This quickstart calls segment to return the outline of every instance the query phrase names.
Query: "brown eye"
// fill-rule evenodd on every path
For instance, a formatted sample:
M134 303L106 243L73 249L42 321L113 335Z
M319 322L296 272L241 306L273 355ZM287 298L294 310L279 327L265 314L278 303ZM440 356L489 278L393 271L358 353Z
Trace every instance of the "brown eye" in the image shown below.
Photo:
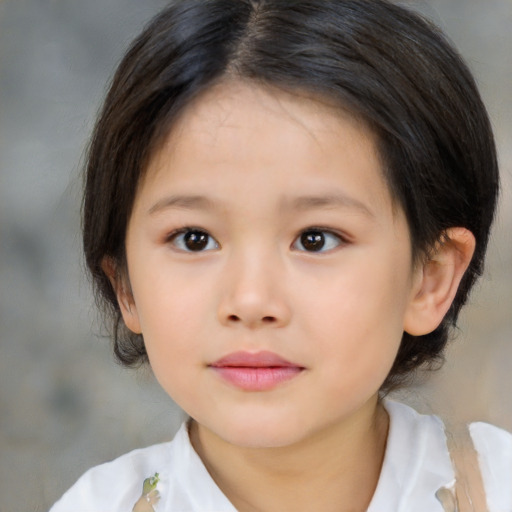
M325 238L323 233L319 231L309 231L303 233L300 238L301 245L305 250L314 252L319 251L324 248L325 242Z
M208 244L209 239L209 235L203 232L197 231L189 231L184 236L184 241L185 245L189 250L194 251L200 251L204 249Z
M327 230L319 229L309 229L302 232L292 246L293 249L308 252L326 252L336 248L344 243L344 239L339 235Z
M172 236L170 240L175 247L183 251L190 252L198 252L215 249L219 247L217 242L205 231L194 229L187 229L179 232Z

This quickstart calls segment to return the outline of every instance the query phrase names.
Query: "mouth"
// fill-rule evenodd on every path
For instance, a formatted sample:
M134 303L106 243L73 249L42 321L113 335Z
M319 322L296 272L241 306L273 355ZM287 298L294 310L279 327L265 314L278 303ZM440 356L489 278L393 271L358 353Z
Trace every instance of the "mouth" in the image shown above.
M305 368L295 363L288 361L273 353L266 351L256 353L244 352L236 352L228 355L209 365L221 378L236 387L245 391L265 391L270 390L298 376Z

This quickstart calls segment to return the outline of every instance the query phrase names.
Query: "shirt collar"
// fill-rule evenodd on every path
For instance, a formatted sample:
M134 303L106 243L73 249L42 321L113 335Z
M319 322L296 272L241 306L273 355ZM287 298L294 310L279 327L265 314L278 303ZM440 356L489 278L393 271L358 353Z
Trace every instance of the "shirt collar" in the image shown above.
M390 424L383 466L377 487L367 512L443 512L443 508L435 497L436 490L444 486L450 487L455 477L446 443L443 423L438 417L422 415L403 404L385 399L384 404L390 418ZM213 510L227 512L236 512L235 508L215 483L191 444L186 423L184 423L176 435L171 456L179 462L180 471L175 477L179 480L180 487L187 490L187 497L196 511Z
M367 512L411 512L442 512L443 508L435 496L438 489L444 486L448 487L453 483L454 473L446 443L444 425L438 417L422 415L406 405L385 399L384 405L390 416L390 424L384 461L378 484Z

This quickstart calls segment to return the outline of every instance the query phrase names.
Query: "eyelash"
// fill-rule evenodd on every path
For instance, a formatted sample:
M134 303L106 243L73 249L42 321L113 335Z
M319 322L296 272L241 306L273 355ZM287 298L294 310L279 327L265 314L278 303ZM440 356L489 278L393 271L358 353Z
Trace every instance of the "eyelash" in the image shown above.
M215 245L214 249L218 249L220 246L216 240L205 230L200 228L190 227L185 227L170 233L166 239L167 242L175 246L179 250L185 252L204 252L205 248L207 248L210 243L210 241L214 241ZM194 233L206 236L208 240L205 246L196 251L186 247L180 247L176 244L176 240L182 235L192 234ZM187 242L184 240L183 245ZM212 250L212 248L208 248L210 249L205 250Z
M292 243L291 248L299 251L313 253L325 253L335 249L342 245L346 245L348 241L345 237L334 231L329 229L317 227L311 227L301 231ZM220 244L204 229L193 227L185 227L170 233L166 238L166 242L175 246L178 250L191 253L196 252L205 252L220 248ZM194 234L198 235L199 246L196 251L186 246L187 241L181 241L181 248L176 242L180 236ZM306 248L301 249L297 246L301 243L303 248L306 241L305 237L312 234L315 235L316 239L312 238L310 243L320 243L319 249L307 250ZM212 241L215 245L213 248L209 246ZM331 246L325 250L325 243Z
M343 245L349 244L347 238L336 232L330 229L319 227L311 227L301 231L292 244L292 248L295 248L300 242L304 247L304 237L309 234L316 234L322 236L321 245L318 250L305 250L302 252L315 253L324 253L329 252ZM326 249L324 249L326 243L331 246ZM327 238L331 242L326 242ZM332 246L334 242L335 246Z

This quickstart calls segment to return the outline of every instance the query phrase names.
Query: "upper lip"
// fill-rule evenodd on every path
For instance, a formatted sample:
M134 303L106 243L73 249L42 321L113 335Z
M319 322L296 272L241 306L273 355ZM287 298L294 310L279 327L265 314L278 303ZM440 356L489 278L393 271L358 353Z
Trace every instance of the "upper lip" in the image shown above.
M239 367L256 368L279 367L301 367L301 365L291 362L270 351L251 352L243 351L237 351L229 354L210 364L211 367Z

